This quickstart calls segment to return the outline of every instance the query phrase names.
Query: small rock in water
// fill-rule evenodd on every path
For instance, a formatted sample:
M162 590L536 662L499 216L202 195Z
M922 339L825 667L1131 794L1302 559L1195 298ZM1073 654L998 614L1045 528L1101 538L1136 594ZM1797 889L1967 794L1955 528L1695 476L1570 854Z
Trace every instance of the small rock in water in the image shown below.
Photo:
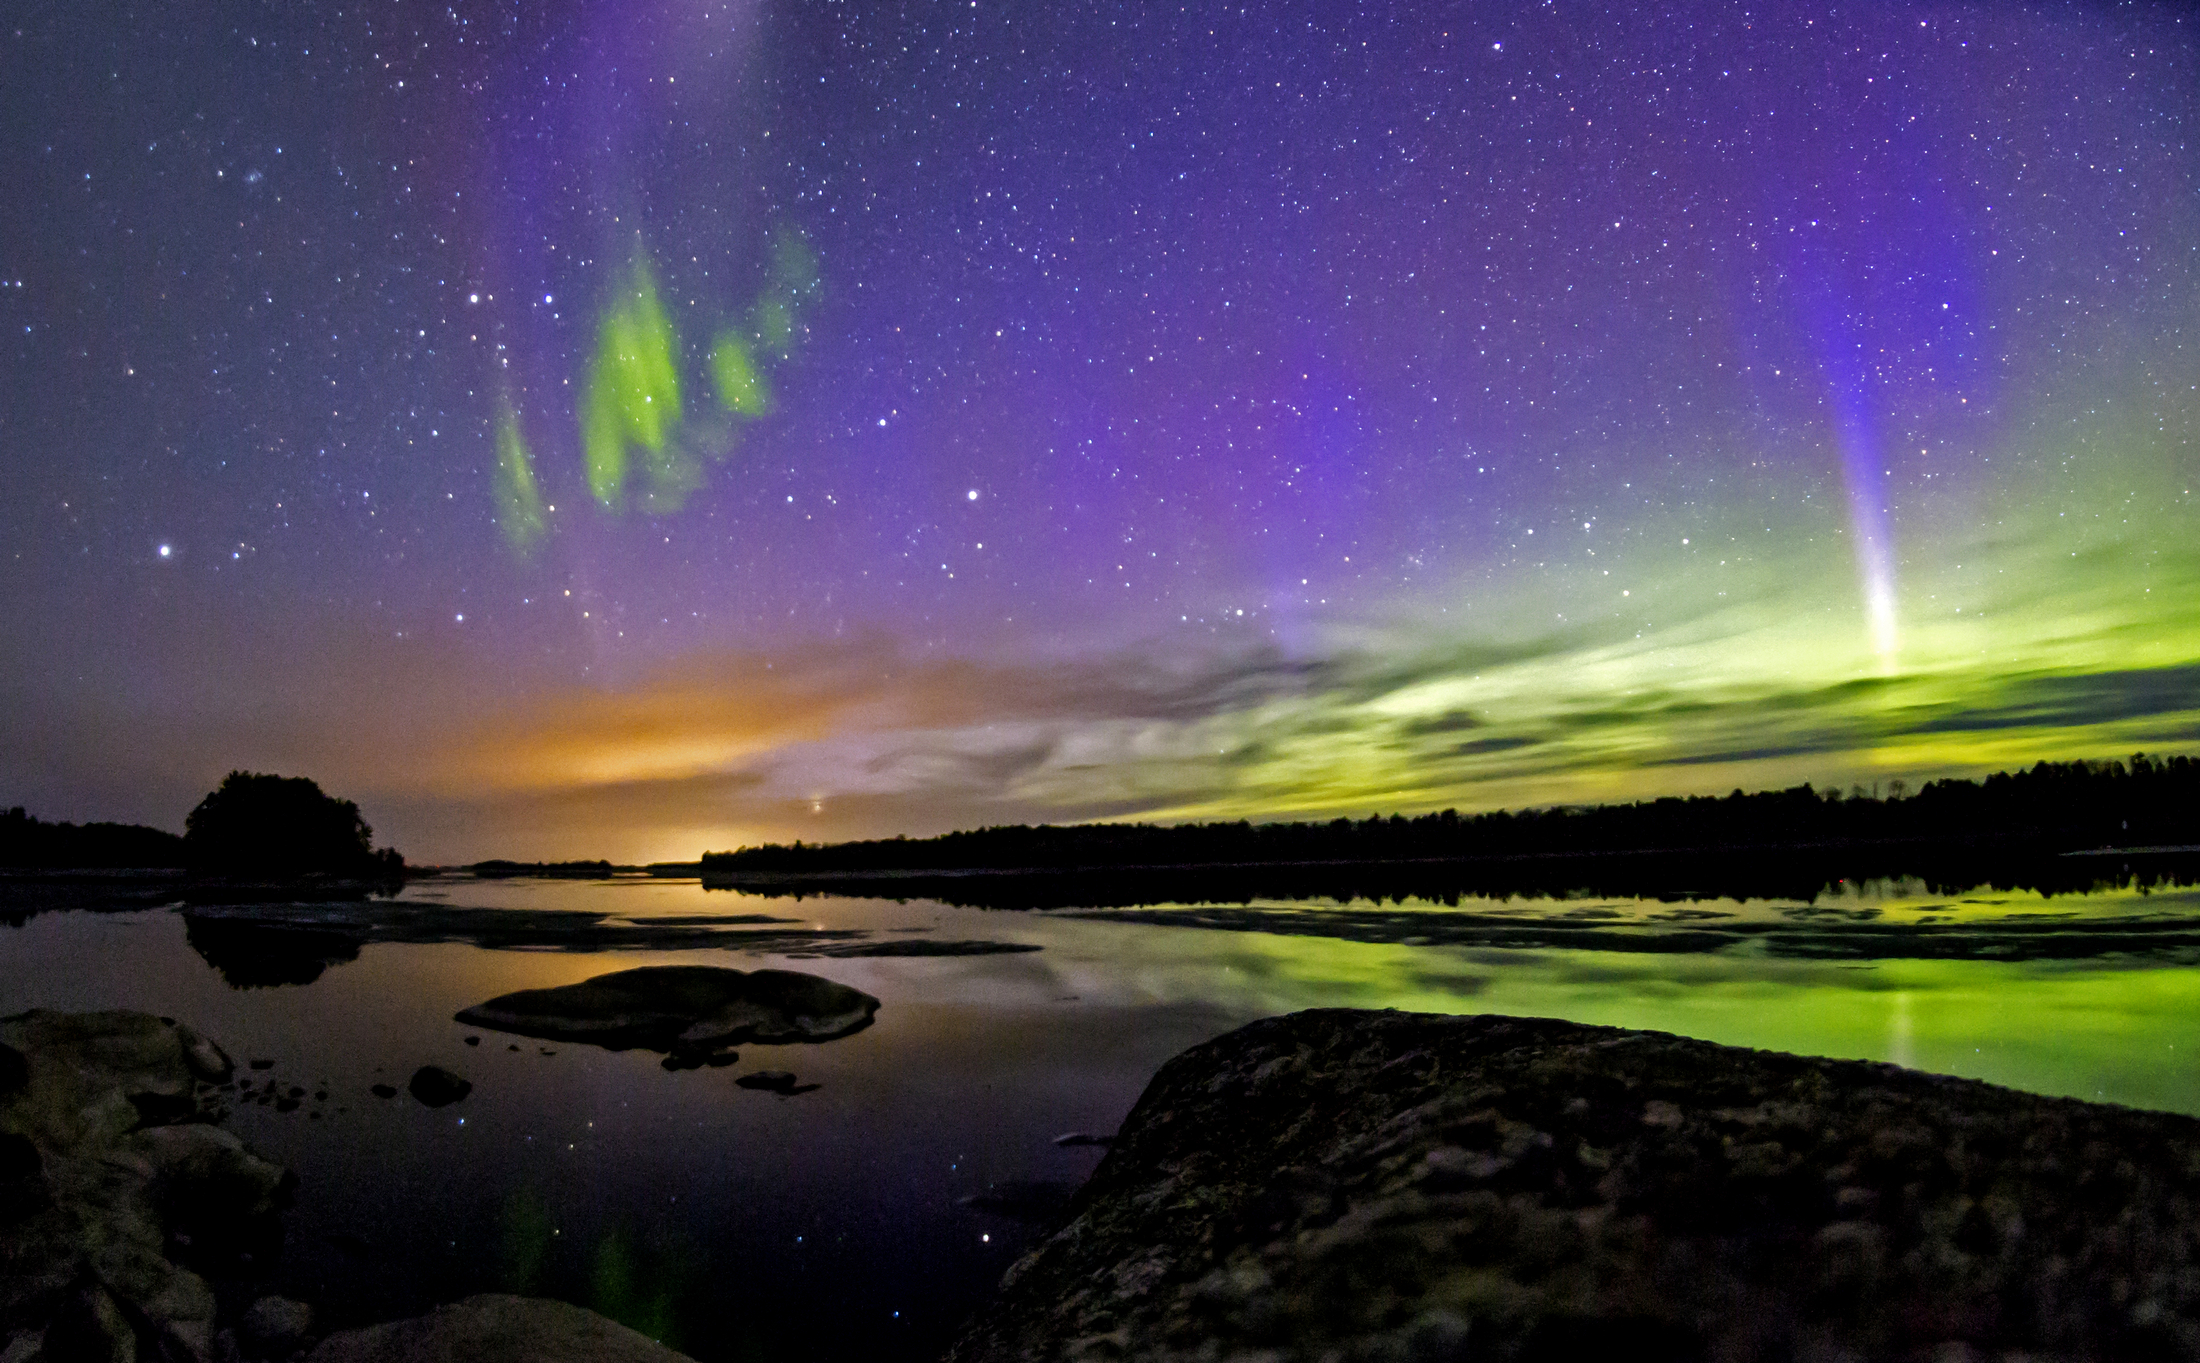
M1098 1146L1104 1147L1113 1145L1114 1136L1098 1136L1079 1131L1066 1133L1055 1137L1052 1143L1059 1147Z
M737 1062L739 1057L737 1051L724 1051L715 1053L707 1057L705 1063L711 1068L722 1068Z
M521 1048L517 1044L512 1044L507 1047L509 1052L519 1052Z
M386 1099L396 1097L397 1090L394 1086L384 1083L376 1083L371 1086L370 1091L377 1097Z
M464 1044L471 1046L478 1046L482 1039L477 1035L469 1035L464 1038Z
M248 1062L251 1070L262 1071L271 1069L275 1062L271 1059L253 1059Z
M409 1093L425 1106L439 1108L463 1099L472 1090L470 1082L450 1071L434 1065L427 1065L417 1069L408 1084Z

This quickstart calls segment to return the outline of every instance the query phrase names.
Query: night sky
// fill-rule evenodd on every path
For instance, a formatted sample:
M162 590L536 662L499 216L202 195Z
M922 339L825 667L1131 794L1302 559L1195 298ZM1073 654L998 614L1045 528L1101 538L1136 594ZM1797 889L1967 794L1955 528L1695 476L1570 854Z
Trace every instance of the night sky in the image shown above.
M171 827L231 767L307 775L349 798L414 861L523 857L690 858L705 848L1039 820L1321 817L1926 777L2200 745L2200 21L2182 4L1263 4L295 3L11 6L0 39L1 506L0 805Z

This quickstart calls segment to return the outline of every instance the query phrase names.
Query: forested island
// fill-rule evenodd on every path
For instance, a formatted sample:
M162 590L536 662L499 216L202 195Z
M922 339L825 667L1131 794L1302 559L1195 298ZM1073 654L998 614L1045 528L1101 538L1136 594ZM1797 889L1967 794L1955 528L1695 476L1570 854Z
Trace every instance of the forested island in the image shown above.
M763 846L702 855L705 882L747 885L886 876L922 878L906 892L987 904L1009 889L969 883L975 873L1024 879L1010 897L1026 901L1065 871L1102 871L1119 878L1166 872L1181 897L1192 890L1184 875L1204 871L1265 894L1263 868L1291 867L1287 882L1310 891L1315 880L1338 882L1323 893L1434 894L1460 863L1482 863L1475 878L1502 892L1531 893L1594 884L1605 892L1659 894L1718 876L1761 882L1766 893L1793 893L1831 878L1910 874L1985 882L2024 864L2016 879L2046 888L2098 878L2097 867L2039 870L2039 858L2092 849L2188 848L2200 843L2200 758L2138 754L2124 761L2045 762L1978 780L1939 779L1914 790L1892 781L1884 792L1818 790L1806 784L1782 790L1604 805L1306 822L1000 826L928 838ZM1147 890L1127 882L1115 886L1080 885L1071 897L1083 902L1142 899Z

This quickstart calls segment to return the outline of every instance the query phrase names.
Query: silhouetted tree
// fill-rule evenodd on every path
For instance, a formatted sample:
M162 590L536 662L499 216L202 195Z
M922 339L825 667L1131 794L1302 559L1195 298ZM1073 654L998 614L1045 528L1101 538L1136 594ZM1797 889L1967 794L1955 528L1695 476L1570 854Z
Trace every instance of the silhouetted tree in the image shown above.
M315 873L368 877L401 874L404 862L394 849L372 850L372 831L353 802L328 796L311 779L234 771L187 816L184 844L191 870L200 873L288 876Z

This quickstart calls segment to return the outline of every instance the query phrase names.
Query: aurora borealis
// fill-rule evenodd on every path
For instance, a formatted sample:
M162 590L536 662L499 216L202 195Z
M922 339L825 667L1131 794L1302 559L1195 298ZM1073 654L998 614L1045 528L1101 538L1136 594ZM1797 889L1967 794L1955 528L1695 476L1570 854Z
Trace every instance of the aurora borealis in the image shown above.
M689 858L704 848L1038 820L1325 817L1968 774L2032 761L2200 746L2200 353L2200 27L2181 4L1460 5L610 4L361 3L107 11L31 2L1 26L0 257L6 638L0 688L0 806L171 826L232 767L302 774L351 799L409 858Z

